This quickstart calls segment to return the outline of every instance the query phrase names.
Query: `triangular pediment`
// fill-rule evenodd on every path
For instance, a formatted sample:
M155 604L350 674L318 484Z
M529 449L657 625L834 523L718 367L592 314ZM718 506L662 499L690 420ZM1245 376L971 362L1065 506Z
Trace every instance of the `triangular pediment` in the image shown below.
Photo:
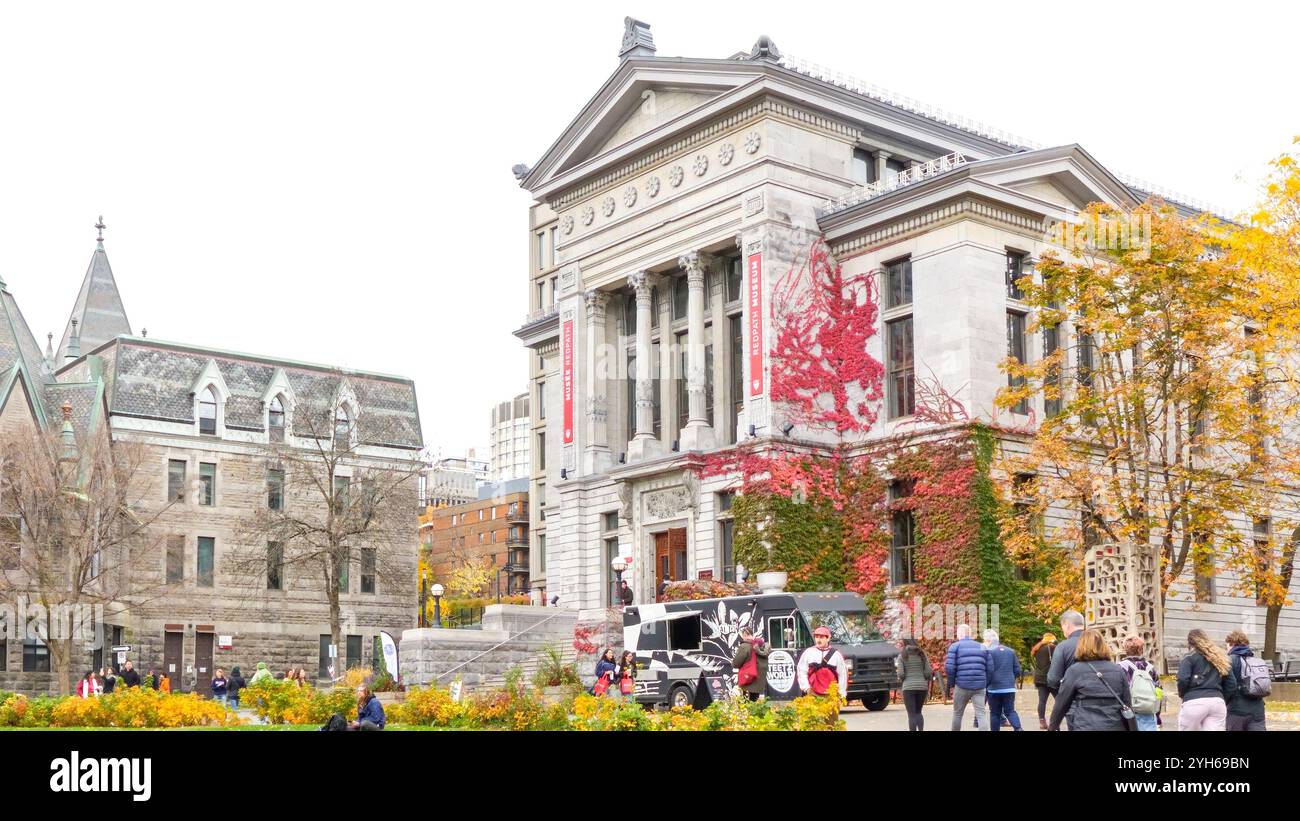
M618 147L704 104L718 96L718 91L702 91L694 89L675 89L660 86L644 89L638 98L639 102L615 129L613 133L592 156L597 155Z
M1101 202L1118 207L1131 207L1137 203L1130 190L1113 174L1077 144L1015 154L981 162L970 167L971 178L1068 211L1078 211L1091 202Z

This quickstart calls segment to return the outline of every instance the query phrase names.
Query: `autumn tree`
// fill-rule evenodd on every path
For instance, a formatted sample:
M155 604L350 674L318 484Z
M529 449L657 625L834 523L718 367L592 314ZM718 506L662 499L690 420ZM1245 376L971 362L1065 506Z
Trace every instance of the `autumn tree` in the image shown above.
M1258 559L1249 531L1249 518L1267 515L1279 487L1278 463L1268 448L1279 431L1278 416L1266 412L1269 362L1281 356L1286 337L1260 321L1261 282L1257 272L1228 251L1233 228L1208 217L1190 220L1159 204L1147 203L1129 214L1095 203L1080 214L1085 225L1099 226L1093 237L1119 237L1123 233L1104 229L1116 225L1137 226L1126 242L1080 242L1069 256L1050 250L1018 285L1034 315L1029 331L1040 331L1056 342L1055 350L1034 363L1005 362L1012 385L999 392L998 407L1010 408L1040 391L1055 411L1030 434L1026 454L1003 453L1006 474L1036 473L1035 501L1004 521L1008 549L1026 566L1040 569L1039 605L1051 611L1082 602L1080 569L1085 547L1100 542L1131 543L1158 559L1161 599L1189 568L1203 580L1221 563L1249 573ZM1050 505L1063 503L1074 511L1073 521L1045 535L1035 526ZM1058 546L1074 548L1063 560Z
M110 443L106 429L91 430L87 441L77 441L71 421L71 407L65 404L63 428L50 434L37 431L8 433L0 438L0 600L12 605L24 598L30 607L38 605L32 623L9 626L24 636L30 630L46 645L61 695L72 692L76 655L90 647L97 637L85 628L97 628L106 610L137 605L163 594L163 589L152 583L155 551L150 527L165 506L152 506L130 495L131 481L145 461L141 447L129 442Z
M236 547L227 556L227 571L244 580L243 588L252 594L268 576L275 576L280 584L290 585L301 579L321 588L328 607L332 644L342 647L344 613L341 596L353 587L351 579L360 574L362 593L411 585L417 576L416 478L423 465L417 460L381 456L369 451L348 408L340 403L332 410L303 403L294 411L287 441L260 446L274 485L268 487L268 504L248 512L236 526ZM374 420L367 434L383 442L382 420Z

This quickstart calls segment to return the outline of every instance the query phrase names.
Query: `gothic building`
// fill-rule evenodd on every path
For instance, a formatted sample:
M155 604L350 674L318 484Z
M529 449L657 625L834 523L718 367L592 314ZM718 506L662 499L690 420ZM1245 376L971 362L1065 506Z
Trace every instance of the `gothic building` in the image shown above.
M869 272L881 283L881 322L866 351L886 367L886 388L870 438L885 439L921 425L914 413L918 380L924 375L943 387L969 418L1023 428L1046 411L1041 396L1012 411L995 410L995 394L1008 383L998 364L1011 353L1034 360L1052 341L1024 331L1027 309L1009 286L1008 271L1027 271L1050 244L1044 224L1068 220L1091 201L1132 208L1150 193L1125 182L1077 144L1037 148L1007 134L954 118L779 52L768 37L729 58L664 57L657 53L647 25L629 18L618 65L535 165L514 167L521 184L535 200L529 211L529 317L515 334L528 349L534 406L549 411L534 420L531 582L564 607L599 608L609 604L615 556L625 559L637 602L653 601L664 579L731 578L734 568L730 503L734 477L701 475L690 466L734 444L816 439L771 401L772 305L781 276L803 264L813 240L824 241L847 275ZM1231 593L1227 578L1208 601L1180 595L1165 615L1168 632L1204 625L1225 633L1262 606ZM1282 615L1279 646L1300 648L1300 613L1289 607Z
M102 646L85 645L72 660L73 674L114 661L109 646L130 646L127 656L138 669L170 673L177 689L205 689L215 667L253 669L260 660L277 669L302 665L313 675L328 677L329 668L371 662L373 640L381 629L397 633L414 624L416 613L416 474L422 442L414 384L410 379L158 340L133 333L104 248L102 231L56 351L51 337L42 353L6 284L0 283L0 428L8 435L64 430L71 447L84 449L95 436L109 436L114 448L129 441L143 456L126 492L152 520L142 546L125 561L148 595L128 596L105 607ZM411 537L401 549L359 542L339 583L344 640L333 659L328 652L330 623L321 575L276 564L276 544L243 544L241 523L250 511L288 504L325 504L322 498L287 500L274 447L311 449L320 437L348 437L348 457L335 468L335 488L374 467L410 465L409 502L400 506ZM0 643L0 689L39 693L56 690L47 647L12 631ZM235 569L235 554L260 555L266 560L254 574ZM376 549L399 553L382 557L382 564L406 570L376 578Z

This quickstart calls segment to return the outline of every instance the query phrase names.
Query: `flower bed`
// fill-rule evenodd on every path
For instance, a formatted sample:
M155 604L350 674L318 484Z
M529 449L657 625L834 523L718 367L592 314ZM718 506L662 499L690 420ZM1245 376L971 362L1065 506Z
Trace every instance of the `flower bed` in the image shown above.
M217 702L200 698L197 694L167 694L149 689L126 688L109 694L88 699L76 696L28 698L22 695L10 695L0 703L0 726L15 727L94 727L161 728L209 726L232 726L240 723L238 717Z
M240 696L241 706L251 708L259 718L272 724L323 724L335 713L339 713L349 720L355 720L357 713L356 697L352 688L340 688L329 690L321 690L280 680L266 679L242 689Z

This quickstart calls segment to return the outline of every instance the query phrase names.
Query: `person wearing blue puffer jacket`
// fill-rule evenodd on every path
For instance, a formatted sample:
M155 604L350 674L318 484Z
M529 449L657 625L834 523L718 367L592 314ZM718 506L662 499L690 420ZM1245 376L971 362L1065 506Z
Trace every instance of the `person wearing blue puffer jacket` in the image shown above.
M1021 721L1015 709L1016 685L1021 675L1021 666L1016 652L1000 643L999 634L991 629L984 631L985 645L988 649L991 660L991 667L988 686L988 696L990 727L991 731L999 731L1004 717L1009 721L1014 731L1022 731Z
M948 682L953 689L954 710L951 731L960 731L965 709L968 703L974 702L976 726L983 720L985 711L985 692L993 671L991 654L983 645L971 638L971 627L967 624L960 624L957 629L958 640L948 647L945 668Z

